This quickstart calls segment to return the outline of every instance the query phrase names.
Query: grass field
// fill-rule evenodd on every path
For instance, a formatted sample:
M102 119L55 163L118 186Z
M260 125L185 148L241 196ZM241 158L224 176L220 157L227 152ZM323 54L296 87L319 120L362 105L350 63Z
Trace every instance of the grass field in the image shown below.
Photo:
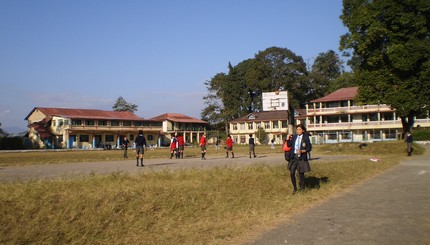
M348 155L363 154L380 158L380 162L372 162L368 160L347 160L332 162L316 161L312 163L312 172L306 174L307 192L292 196L289 174L282 160L276 165L257 164L242 168L185 169L176 171L145 172L139 175L130 175L118 172L107 175L94 175L86 178L72 179L38 180L0 184L0 244L62 244L66 243L89 244L236 244L266 228L288 219L290 215L342 191L353 184L370 177L395 165L405 156L404 142L371 143L366 148L360 150L356 144L350 144L315 146L313 154L333 154ZM64 162L56 160L55 154L71 154L61 155L58 159L73 157L84 152L51 152L49 156L42 157L38 160L41 164ZM120 154L119 151L101 151L93 154ZM246 154L246 148L236 147L238 154ZM79 160L97 159L89 153ZM18 159L17 155L2 158L2 165L8 159ZM152 153L165 157L168 150ZM21 156L20 161L24 164L33 162ZM271 151L270 147L259 147L260 152ZM423 149L417 146L415 153L419 154ZM32 153L20 153L28 157L33 157ZM195 154L188 148L188 155ZM223 150L216 154L224 154Z

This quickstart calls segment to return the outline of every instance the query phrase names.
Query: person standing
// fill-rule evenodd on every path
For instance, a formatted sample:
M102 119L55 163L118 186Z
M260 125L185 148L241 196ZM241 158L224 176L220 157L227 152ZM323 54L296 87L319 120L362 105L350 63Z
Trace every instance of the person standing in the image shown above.
M290 163L291 159L290 152L291 152L292 142L291 144L293 135L291 134L289 134L285 139L283 143L283 145L282 149L284 152L284 157L287 162Z
M412 145L413 139L412 134L408 131L406 134L405 141L407 145L407 151L408 155L406 156L411 156L412 152Z
M231 152L232 156L232 158L234 158L233 145L233 141L230 134L227 135L226 144L226 158L229 158L229 152Z
M140 158L140 163L143 168L144 166L143 162L144 152L144 148L146 145L146 140L144 136L143 135L143 131L141 130L139 130L138 135L135 140L136 146L136 166L139 166L139 160Z
M177 137L178 145L178 157L176 158L181 158L183 159L184 148L185 146L184 138L180 133Z
M249 134L249 141L248 139L249 147L249 158L251 158L251 153L252 153L254 158L256 158L255 149L255 139L254 139L252 134Z
M177 155L178 142L176 136L176 134L172 135L172 136L170 144L170 158L171 160L174 154L176 158L178 158Z
M124 158L128 158L127 153L129 143L130 143L126 136L125 136L122 141L122 145L124 152Z
M205 133L203 133L200 139L199 146L200 144L201 150L201 155L202 153L201 158L202 160L206 160L205 156L206 154L206 145L207 141L206 138Z
M306 134L306 129L303 124L296 125L296 133L293 137L290 143L291 147L290 156L291 159L288 165L288 169L290 170L290 174L291 180L293 187L293 194L297 192L296 177L296 169L299 174L300 182L299 181L300 190L303 191L305 190L305 178L304 176L305 172L312 171L308 159L308 152L312 151L312 146L310 142L309 134Z

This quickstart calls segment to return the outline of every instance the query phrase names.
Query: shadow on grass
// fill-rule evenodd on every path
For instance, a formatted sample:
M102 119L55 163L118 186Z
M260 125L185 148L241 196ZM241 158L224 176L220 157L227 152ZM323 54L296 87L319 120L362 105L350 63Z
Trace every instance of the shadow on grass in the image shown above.
M306 177L305 180L305 184L306 188L315 189L319 189L321 184L327 183L329 182L329 178L327 177L323 177L319 178L311 176L312 177Z

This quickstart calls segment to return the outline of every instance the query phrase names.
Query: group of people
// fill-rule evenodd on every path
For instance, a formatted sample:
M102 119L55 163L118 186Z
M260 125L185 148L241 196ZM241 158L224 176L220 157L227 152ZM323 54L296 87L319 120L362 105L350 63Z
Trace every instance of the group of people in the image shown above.
M170 159L172 159L174 155L176 159L180 159L183 158L185 144L183 135L179 135L176 133L173 135L172 136L170 144Z

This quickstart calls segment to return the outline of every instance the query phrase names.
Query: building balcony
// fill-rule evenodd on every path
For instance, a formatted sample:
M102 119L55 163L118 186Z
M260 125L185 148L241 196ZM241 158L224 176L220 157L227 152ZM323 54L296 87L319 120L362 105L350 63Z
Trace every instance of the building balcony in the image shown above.
M309 123L307 126L308 130L312 130L316 131L321 130L349 130L362 129L395 128L402 128L402 124L400 120L394 120L390 121L377 121L355 122L349 122L329 123L315 124Z
M385 105L366 105L364 106L359 106L343 107L325 108L307 109L307 116L331 115L342 114L352 114L367 113L386 112L390 112L394 111L389 106Z

